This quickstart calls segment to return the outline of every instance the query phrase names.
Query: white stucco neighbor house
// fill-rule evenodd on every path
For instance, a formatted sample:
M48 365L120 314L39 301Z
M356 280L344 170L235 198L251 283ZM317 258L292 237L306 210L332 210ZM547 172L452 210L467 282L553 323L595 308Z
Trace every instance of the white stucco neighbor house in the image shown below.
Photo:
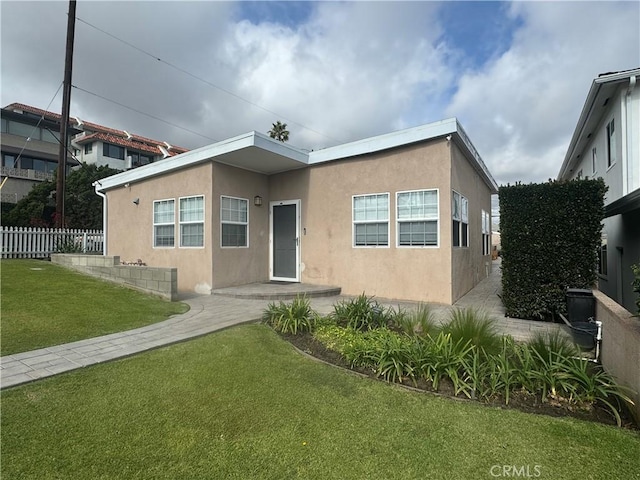
M559 180L582 178L603 178L608 188L605 200L605 216L599 258L599 289L631 312L635 312L635 295L632 289L633 274L631 264L640 264L640 88L637 84L640 79L640 67L630 70L602 74L593 80L563 163L558 176Z

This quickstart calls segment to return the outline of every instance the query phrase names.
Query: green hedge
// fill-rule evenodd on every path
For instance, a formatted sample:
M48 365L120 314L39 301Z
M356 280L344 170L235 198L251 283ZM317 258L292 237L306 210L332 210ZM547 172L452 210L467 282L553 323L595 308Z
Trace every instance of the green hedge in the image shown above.
M553 320L558 313L566 313L566 288L592 288L596 280L597 252L600 245L606 187L602 179L522 185L508 186L499 188L503 300L507 316L526 319Z

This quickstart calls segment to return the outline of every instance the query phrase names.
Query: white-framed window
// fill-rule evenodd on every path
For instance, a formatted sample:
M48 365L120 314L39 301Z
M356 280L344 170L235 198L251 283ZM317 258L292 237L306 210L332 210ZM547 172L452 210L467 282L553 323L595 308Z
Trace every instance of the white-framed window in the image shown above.
M389 247L389 193L381 193L379 194L354 195L352 200L353 208L353 247Z
M221 196L221 247L248 247L248 227L249 223L248 214L248 199L226 196Z
M593 147L592 150L592 176L596 176L595 175L597 171L597 151L596 147Z
M397 247L437 247L439 243L439 205L437 188L428 190L420 190L397 192L396 196L397 218Z
M482 255L486 256L490 254L491 242L491 217L489 212L482 210Z
M153 229L154 227L153 243L154 247L175 247L175 199L167 199L165 200L158 200L153 202Z
M607 168L611 167L616 161L616 143L614 118L606 125L607 139Z
M204 247L204 196L192 196L190 197L184 197L179 199L179 214L180 236L180 247Z
M469 242L468 219L468 202L467 198L457 192L453 191L452 200L452 243L454 247L468 247Z

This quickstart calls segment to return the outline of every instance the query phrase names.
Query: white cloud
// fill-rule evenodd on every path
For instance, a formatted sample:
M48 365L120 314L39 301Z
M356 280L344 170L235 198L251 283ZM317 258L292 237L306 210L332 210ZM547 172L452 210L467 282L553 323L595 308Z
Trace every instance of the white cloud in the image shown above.
M238 19L243 5L215 2L78 2L77 16L152 54L152 58L78 21L77 25L73 84L136 109L219 140L252 130L266 132L277 119L289 124L292 145L314 149L449 117L458 117L498 182L543 181L556 175L592 79L601 72L637 67L640 63L637 21L640 9L637 2L519 2L504 6L511 16L522 21L512 36L500 32L499 39L513 38L511 45L500 46L502 54L479 66L443 40L447 25L441 23L440 10L444 4L429 2L315 2L302 23L295 24L295 6L284 24ZM67 2L2 2L2 105L17 101L44 108L62 81ZM78 91L72 91L72 113L88 120L193 148L211 141ZM156 56L222 89L215 88L157 60ZM51 109L60 110L60 96ZM247 99L241 101L221 88ZM279 12L289 4L278 4Z
M480 151L498 182L531 181L544 181L557 175L591 82L599 73L637 67L640 62L640 40L638 30L638 4L613 2L518 2L511 5L511 14L520 16L525 23L516 33L511 47L502 55L479 71L466 74L461 78L458 91L446 111L462 119L470 136Z

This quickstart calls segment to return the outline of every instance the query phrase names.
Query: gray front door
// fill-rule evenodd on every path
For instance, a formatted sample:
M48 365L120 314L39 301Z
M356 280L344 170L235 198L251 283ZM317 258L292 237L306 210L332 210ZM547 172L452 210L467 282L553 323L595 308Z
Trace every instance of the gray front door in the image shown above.
M289 202L273 202L271 205L272 210L271 221L271 238L272 242L271 261L271 278L275 280L292 281L298 281L299 277L298 273L299 255L298 209L299 201L291 201Z

